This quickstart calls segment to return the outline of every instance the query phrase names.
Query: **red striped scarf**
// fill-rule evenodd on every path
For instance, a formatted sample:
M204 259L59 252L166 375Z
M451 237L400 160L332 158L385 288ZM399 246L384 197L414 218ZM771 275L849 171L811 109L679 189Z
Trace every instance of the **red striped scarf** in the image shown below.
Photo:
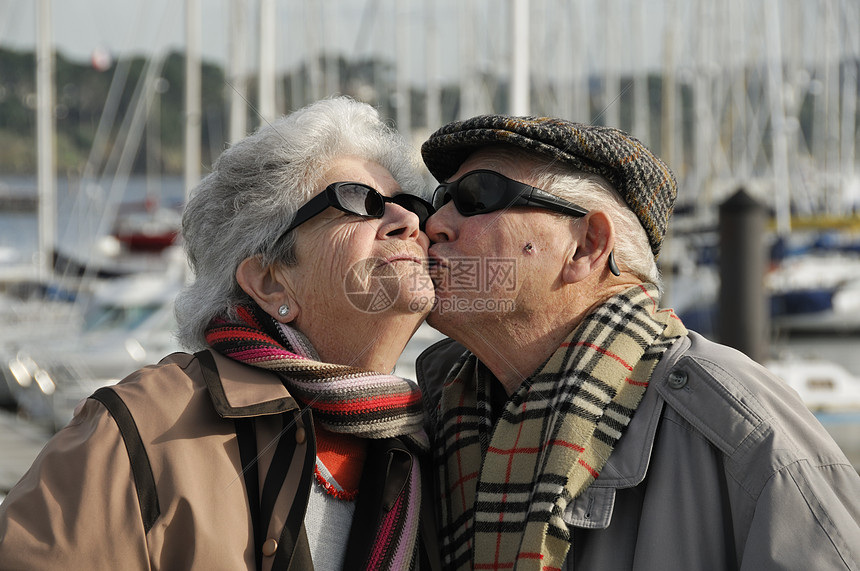
M206 341L214 350L237 361L277 373L293 397L313 410L314 421L332 432L372 439L401 437L420 450L428 450L428 441L423 429L423 416L420 391L414 383L394 375L377 373L349 366L322 362L305 336L292 327L280 323L256 308L239 307L237 321L215 320L206 331ZM420 472L417 462L413 462L411 475L391 510L381 519L365 569L410 569L417 559L420 500ZM355 522L361 526L368 522Z
M490 424L489 371L469 353L446 379L440 406L435 413L437 426L435 459L442 514L442 555L447 569L495 569L539 570L560 569L570 547L570 533L562 517L568 505L594 481L628 424L643 395L658 360L675 339L686 334L684 326L670 310L658 310L659 295L655 287L642 284L613 297L588 316L537 373L528 378L508 400L495 427Z

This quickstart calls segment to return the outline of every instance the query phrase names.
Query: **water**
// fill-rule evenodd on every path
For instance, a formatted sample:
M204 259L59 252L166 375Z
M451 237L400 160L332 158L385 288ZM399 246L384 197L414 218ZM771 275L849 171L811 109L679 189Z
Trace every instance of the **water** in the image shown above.
M180 206L184 198L184 183L181 177L165 177L155 180L142 176L129 177L128 183L111 188L111 182L83 182L78 179L61 178L57 179L57 217L56 240L60 251L66 255L85 260L92 254L98 237L108 235L111 230L116 211L137 204L142 204L148 196L157 196L163 206ZM36 212L0 212L0 267L31 264L38 252L38 217ZM16 194L36 197L36 178L32 176L0 176L0 189L6 189Z

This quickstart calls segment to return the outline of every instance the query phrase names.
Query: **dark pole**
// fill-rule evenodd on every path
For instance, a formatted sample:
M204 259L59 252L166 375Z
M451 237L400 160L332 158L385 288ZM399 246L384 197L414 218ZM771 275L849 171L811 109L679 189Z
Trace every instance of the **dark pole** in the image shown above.
M756 361L762 362L768 358L770 330L770 318L769 301L764 290L764 277L767 261L764 237L767 212L765 208L742 188L719 207L720 259L720 288L717 326L718 340L743 352Z

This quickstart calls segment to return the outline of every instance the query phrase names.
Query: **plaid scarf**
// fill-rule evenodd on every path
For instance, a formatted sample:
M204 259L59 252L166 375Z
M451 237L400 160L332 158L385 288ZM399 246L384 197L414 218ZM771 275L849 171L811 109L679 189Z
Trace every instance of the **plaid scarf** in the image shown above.
M396 376L367 371L353 367L322 362L306 337L295 329L278 322L257 308L239 307L237 321L215 320L206 330L206 340L214 350L237 361L277 373L293 397L313 410L314 421L330 431L372 439L400 437L419 450L428 450L429 444L424 432L420 390L412 382ZM364 569L408 569L416 566L418 550L418 530L421 495L420 471L417 462L413 462L410 478L390 510L381 519ZM369 522L355 522L366 526Z
M535 374L528 378L508 400L494 429L488 383L491 373L468 352L448 376L436 414L438 447L435 456L442 513L442 554L447 569L560 569L570 546L570 532L562 517L567 506L595 480L630 420L643 395L658 360L675 339L687 334L683 325L671 310L658 310L659 294L655 286L641 284L613 297L591 313Z

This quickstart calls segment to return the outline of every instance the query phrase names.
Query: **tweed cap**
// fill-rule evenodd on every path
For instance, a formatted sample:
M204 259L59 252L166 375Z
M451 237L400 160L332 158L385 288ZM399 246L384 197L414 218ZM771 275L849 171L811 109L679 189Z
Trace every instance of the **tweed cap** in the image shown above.
M483 115L466 120L449 123L438 130L422 145L421 152L429 171L439 181L446 181L477 148L495 144L508 144L534 152L552 161L558 161L579 171L601 175L611 183L638 217L648 236L652 251L657 257L666 231L677 193L677 187L674 175L667 165L634 137L618 129L602 126L574 123L559 119L543 117L515 117L500 115Z

